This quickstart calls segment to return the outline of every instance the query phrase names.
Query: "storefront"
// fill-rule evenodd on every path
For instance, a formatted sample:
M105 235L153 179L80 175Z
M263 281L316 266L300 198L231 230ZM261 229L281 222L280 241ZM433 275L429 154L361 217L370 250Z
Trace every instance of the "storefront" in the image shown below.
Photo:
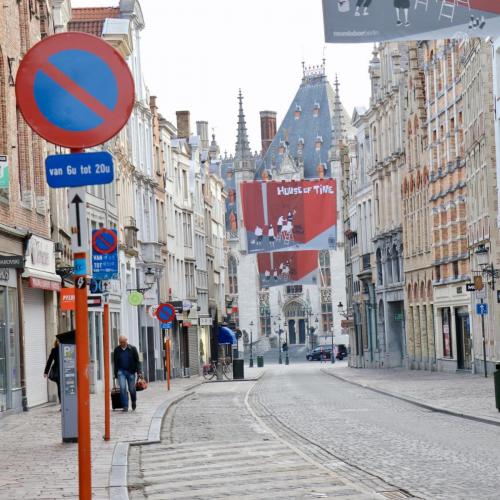
M472 366L472 346L469 309L469 295L463 292L463 288L447 286L434 288L435 304L435 319L437 366L438 370L454 372L458 369L471 370Z
M57 298L56 294L61 288L61 279L55 271L54 243L50 240L38 236L32 235L28 241L25 257L25 268L22 275L23 281L22 291L23 303L24 335L24 356L27 399L28 408L48 402L48 393L47 382L43 375L47 354L52 346L57 332Z
M0 267L0 414L8 410L14 410L18 411L22 409L21 373L20 360L19 329L18 299L17 280L17 270L11 267ZM3 256L0 256L0 266L6 264L2 264ZM20 256L21 262L23 261L22 255Z

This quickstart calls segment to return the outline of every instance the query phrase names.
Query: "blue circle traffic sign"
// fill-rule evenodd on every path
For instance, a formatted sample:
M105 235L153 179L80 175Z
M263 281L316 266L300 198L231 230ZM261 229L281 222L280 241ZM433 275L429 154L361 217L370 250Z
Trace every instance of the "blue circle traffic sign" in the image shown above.
M116 251L118 242L117 239L117 233L112 230L104 228L100 228L102 229L95 231L92 237L92 245L94 252L105 255L112 253Z
M36 133L48 141L68 148L79 149L102 144L118 133L128 120L134 104L134 82L127 64L119 53L107 43L99 38L85 33L70 32L54 35L46 38L34 46L22 59L16 78L16 95L20 111L27 122Z
M155 312L155 314L158 320L162 323L168 323L171 321L175 314L175 309L173 305L166 303L164 303L159 305Z

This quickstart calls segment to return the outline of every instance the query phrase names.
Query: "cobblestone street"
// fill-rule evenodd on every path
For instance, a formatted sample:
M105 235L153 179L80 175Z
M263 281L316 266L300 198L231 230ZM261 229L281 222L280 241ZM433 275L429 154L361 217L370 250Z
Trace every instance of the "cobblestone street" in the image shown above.
M349 384L323 373L321 364L296 364L288 367L275 365L267 368L265 375L253 386L247 383L204 384L195 394L172 407L163 425L162 443L131 448L129 463L129 486L132 499L153 498L364 498L497 499L500 486L498 475L500 453L492 444L500 440L500 431L498 427L429 411L408 403Z

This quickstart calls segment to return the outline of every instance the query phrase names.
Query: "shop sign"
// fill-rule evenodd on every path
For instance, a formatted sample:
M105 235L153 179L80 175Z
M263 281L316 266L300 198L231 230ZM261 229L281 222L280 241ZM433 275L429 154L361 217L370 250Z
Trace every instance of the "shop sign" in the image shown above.
M68 311L75 310L75 287L69 288L62 288L60 291L60 307L62 311Z
M7 190L9 189L9 182L8 167L7 156L5 155L0 155L0 190L4 189Z
M26 269L37 270L55 274L54 243L54 242L35 235L32 235L28 243L25 266Z
M0 281L9 281L10 275L10 270L7 268L0 268Z
M22 256L15 255L13 256L0 256L0 268L10 268L23 269L24 267L24 257Z
M210 317L201 317L200 319L199 317L199 322L200 326L212 326L213 322L212 318Z
M34 288L41 289L49 291L59 291L61 287L60 282L53 281L35 277L29 277L29 287Z

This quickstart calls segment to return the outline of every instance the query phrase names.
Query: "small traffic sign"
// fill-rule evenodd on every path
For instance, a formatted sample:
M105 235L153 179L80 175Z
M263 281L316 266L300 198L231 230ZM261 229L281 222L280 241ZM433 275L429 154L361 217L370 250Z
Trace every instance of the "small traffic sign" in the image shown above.
M104 143L119 132L125 125L132 111L134 102L134 82L127 64L121 55L106 42L97 37L88 34L75 32L66 32L45 38L30 49L22 59L16 76L16 95L19 108L25 120L36 133L48 141L61 146L76 149L80 149Z
M72 188L68 190L69 210L69 216L72 244L72 251L75 253L87 252L88 250L89 240L88 227L86 219L86 189L81 187L79 188Z
M485 300L486 298L486 293L487 289L485 287L481 287L483 288L476 290L475 295L476 299L481 300L481 299Z
M156 310L155 314L158 320L162 323L167 323L171 321L171 320L175 315L175 309L172 305L167 303L162 303L164 304L159 304L157 309Z
M161 323L161 329L171 329L172 327L172 322L169 322L165 323Z
M47 157L45 162L47 182L50 187L55 188L75 187L111 183L114 177L113 159L110 153L103 151L99 152L79 153L61 155L52 155Z
M487 315L488 313L488 304L484 303L478 303L480 304L476 304L476 314L482 316Z
M144 298L143 294L138 291L133 291L128 295L128 300L129 304L133 306L137 306L141 305L144 299Z
M112 279L116 279L118 276L118 258L117 247L118 243L117 232L118 231L104 228L92 231L92 274L95 278L107 280Z
M93 231L92 240L92 246L93 250L100 254L105 255L111 254L116 251L118 241L117 238L117 234L116 230L112 230L104 228Z
M92 278L89 285L89 290L91 294L101 294L106 293L107 285L109 284L105 281L107 280Z
M466 291L471 292L477 291L476 290L474 283L467 283L466 286Z

